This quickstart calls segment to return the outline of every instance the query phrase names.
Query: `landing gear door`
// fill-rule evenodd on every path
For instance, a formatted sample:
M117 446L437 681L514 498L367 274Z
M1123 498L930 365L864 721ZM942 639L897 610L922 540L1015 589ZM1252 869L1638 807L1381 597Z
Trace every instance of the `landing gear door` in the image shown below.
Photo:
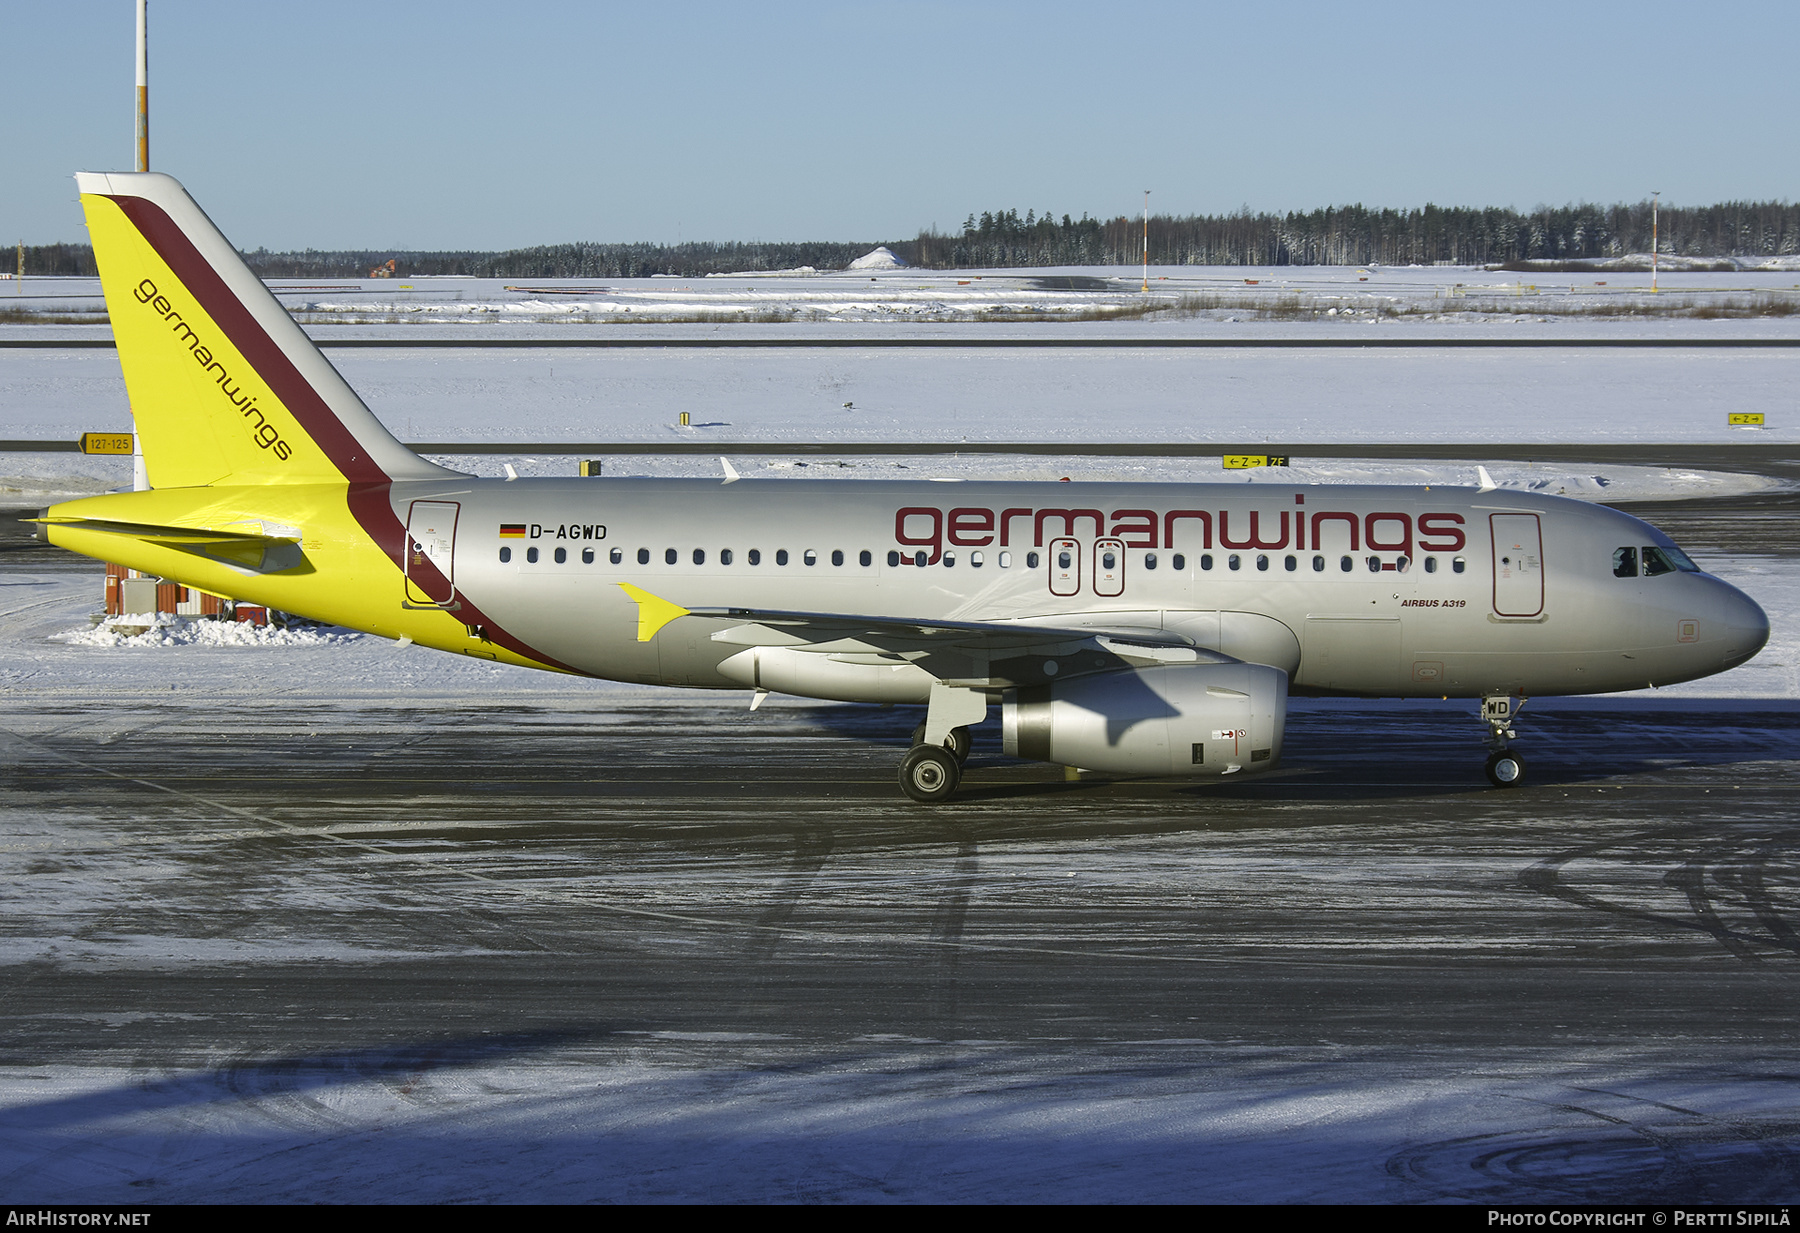
M1059 596L1074 596L1079 592L1081 584L1081 549L1078 541L1070 537L1051 540L1048 548L1049 562L1049 583L1051 594Z
M1121 595L1123 590L1126 551L1122 539L1102 538L1094 542L1093 590L1097 596L1114 597Z
M454 571L455 530L460 510L459 502L415 501L410 507L404 565L405 579L405 607L460 608L455 598Z
M1490 514L1493 553L1493 609L1496 616L1522 618L1538 617L1544 612L1545 603L1540 522L1537 514Z

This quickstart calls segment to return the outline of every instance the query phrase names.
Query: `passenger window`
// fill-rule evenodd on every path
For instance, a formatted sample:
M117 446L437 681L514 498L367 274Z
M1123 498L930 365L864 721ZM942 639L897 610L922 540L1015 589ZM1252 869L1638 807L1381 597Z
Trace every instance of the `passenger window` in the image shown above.
M844 553L840 550L833 550L831 557L831 561L832 565L841 567L844 562Z
M928 563L929 557L927 553L921 549L914 554L914 563L916 567L925 567Z
M1466 571L1466 560L1460 556L1453 559L1452 568L1454 572L1460 574Z
M719 554L719 559L721 564L727 566L731 565L734 559L734 555L732 549L722 549Z
M1437 569L1437 559L1432 556L1427 556L1423 562L1423 567L1426 573L1434 573Z
M789 561L789 555L788 551L784 549L779 549L776 554L776 562L777 566L786 566Z
M647 565L650 561L650 551L646 548L640 548L637 552L637 561L639 565Z
M1004 569L1011 567L1012 559L1011 553L1003 551L999 554L998 561L1000 567Z
M1285 569L1289 572L1294 572L1297 568L1297 558L1291 554L1286 556L1284 561Z
M1147 570L1155 570L1157 567L1157 556L1153 553L1146 553L1144 560L1144 568Z
M1210 554L1203 554L1200 560L1201 569L1208 572L1214 568L1214 557Z
M887 555L887 563L889 567L898 567L901 559L898 551L890 550Z
M984 557L982 551L976 550L970 553L969 564L971 568L980 568L984 562Z
M664 558L666 564L673 565L677 563L678 559L678 551L672 547L665 550Z
M1312 559L1312 569L1316 572L1323 572L1326 567L1326 562L1324 556L1315 554Z
M751 566L756 566L760 565L761 559L761 554L759 549L752 549L747 551L747 563Z
M1035 552L1029 552L1026 557L1026 564L1027 568L1034 569L1038 568L1040 563L1039 553Z
M873 558L872 553L868 550L862 550L859 554L859 564L864 567L868 567L872 565Z
M506 563L510 562L512 553L510 546L502 546L499 551L499 559L502 563Z
M622 549L615 548L610 550L609 557L609 562L614 565L621 564L623 557Z
M537 563L540 551L534 546L527 549L527 559L528 563Z
M942 554L941 559L942 564L947 567L952 567L955 563L955 553L947 551Z
M1240 569L1241 565L1241 557L1237 554L1231 554L1228 558L1228 565L1229 569L1235 571Z
M804 551L802 559L804 564L809 567L817 564L818 558L817 551L808 549Z
M1629 546L1615 548L1612 559L1612 569L1615 577L1624 578L1637 577L1638 571L1636 548Z
M1381 569L1381 562L1379 556L1371 555L1367 557L1367 567L1371 573L1378 573Z
M1351 572L1353 569L1353 560L1349 555L1343 555L1340 560L1340 568L1342 572Z
M557 564L562 564L566 562L567 558L567 551L564 547L559 547L554 550L554 559Z
M1408 571L1411 563L1410 558L1404 555L1400 555L1396 560L1396 568L1398 572L1404 573Z
M1102 554L1102 566L1104 570L1111 571L1117 568L1117 558L1115 552L1108 550Z
M1185 558L1183 554L1174 554L1171 559L1172 568L1179 572L1185 570L1186 566ZM1210 568L1210 564L1206 567Z
M697 548L693 550L692 557L693 564L698 565L705 565L706 555L705 550Z
M1072 568L1072 554L1065 550L1059 552L1057 558L1057 564L1059 569L1066 570Z
M1269 557L1265 554L1258 554L1256 561L1256 566L1259 571L1266 571L1269 567Z

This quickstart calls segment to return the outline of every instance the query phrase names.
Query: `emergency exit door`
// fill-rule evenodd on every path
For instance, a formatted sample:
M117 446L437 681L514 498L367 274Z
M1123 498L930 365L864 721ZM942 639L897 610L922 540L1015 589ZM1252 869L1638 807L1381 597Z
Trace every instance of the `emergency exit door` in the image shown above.
M1049 562L1049 587L1052 594L1058 596L1073 596L1079 592L1081 585L1081 548L1079 542L1072 538L1059 538L1051 541L1048 548Z
M406 607L460 608L455 599L454 568L455 531L460 509L459 502L415 501L410 507L404 563Z

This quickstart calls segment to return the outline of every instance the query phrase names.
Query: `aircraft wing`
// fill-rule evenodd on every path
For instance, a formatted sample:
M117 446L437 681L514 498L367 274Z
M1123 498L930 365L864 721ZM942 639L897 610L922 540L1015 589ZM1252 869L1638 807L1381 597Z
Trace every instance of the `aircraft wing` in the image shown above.
M864 664L911 663L940 680L973 686L997 687L1045 681L1060 671L1092 671L1115 667L1164 663L1237 662L1222 653L1196 647L1189 638L1169 631L1128 625L1088 627L1017 621L979 621L899 618L867 615L737 607L681 607L626 584L620 584L640 606L639 639L646 640L665 624L683 615L736 622L712 634L712 641L749 648L768 647L817 654L842 662Z

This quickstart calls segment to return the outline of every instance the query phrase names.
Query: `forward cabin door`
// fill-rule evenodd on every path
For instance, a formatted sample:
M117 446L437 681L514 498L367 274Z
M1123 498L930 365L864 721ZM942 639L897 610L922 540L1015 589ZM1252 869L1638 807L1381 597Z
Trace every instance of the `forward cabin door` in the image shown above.
M410 506L404 569L406 607L460 608L455 600L454 567L455 530L460 510L459 502L416 501Z
M1538 617L1544 612L1545 602L1540 522L1538 515L1522 513L1490 514L1490 524L1493 552L1493 611L1497 616L1522 618Z
M1049 583L1051 594L1058 596L1073 596L1079 593L1081 585L1081 548L1079 542L1072 538L1059 538L1051 541L1048 548L1049 560Z

